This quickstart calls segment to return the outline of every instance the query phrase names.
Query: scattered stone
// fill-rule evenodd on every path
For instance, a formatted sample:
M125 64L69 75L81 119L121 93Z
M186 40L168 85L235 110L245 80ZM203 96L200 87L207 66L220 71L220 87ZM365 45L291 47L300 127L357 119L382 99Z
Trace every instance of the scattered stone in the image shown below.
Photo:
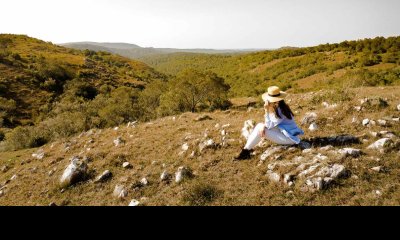
M189 147L189 145L190 144L186 143L182 145L182 151L184 152L188 151Z
M71 159L71 163L68 165L60 179L60 183L63 188L68 187L74 184L84 180L87 174L88 167L86 163L80 161L79 157L74 157L72 158Z
M362 107L361 106L357 106L353 108L358 112L361 112L362 111Z
M49 207L57 207L57 204L53 202L52 201L49 205Z
M375 194L378 196L382 196L383 194L381 191L377 190L376 189Z
M105 171L95 179L94 183L99 183L104 182L110 179L111 177L112 179L112 173L108 170Z
M316 123L312 123L309 128L310 131L317 131L319 129L317 124Z
M334 179L326 177L328 178L316 177L318 178L307 179L306 181L306 185L312 189L314 189L318 191L324 190L328 188L332 184L333 180Z
M202 152L206 149L212 149L217 147L217 145L214 141L213 139L209 139L199 144L199 148L200 152Z
M387 126L387 121L385 120L379 119L381 120L377 120L377 121L379 125L384 127Z
M119 127L115 127L114 130L114 131L118 131L119 129Z
M362 151L358 149L350 148L343 148L345 149L340 149L338 152L344 157L349 157L347 156L353 157L357 157L361 155L362 153Z
M127 197L128 193L124 186L122 185L116 185L115 190L114 188L113 196L119 198L119 199L123 199L123 198Z
M13 175L10 179L10 181L13 181L17 179L19 177L17 175Z
M193 178L193 174L191 169L187 167L180 167L176 173L175 175L175 179L176 183L179 183L185 180L186 179Z
M0 192L0 196L1 198L4 194L4 191L2 189Z
M362 122L363 127L364 126L367 126L370 122L370 120L368 119L364 119Z
M10 168L6 165L5 165L1 167L0 170L0 171L4 173L8 171L9 169Z
M222 130L221 133L221 134L223 137L227 135L227 131L226 130Z
M245 120L244 126L241 131L243 137L244 137L247 141L253 131L255 127L256 123L254 120L247 120L246 122Z
M313 149L309 148L310 149L305 149L301 152L304 154L309 154L313 152Z
M379 172L377 173L383 172L383 167L382 166L378 166L378 167L371 168L372 171Z
M324 103L323 101L322 106L329 109L335 108L339 105L335 104L330 105L329 103L325 102Z
M367 149L371 149L380 150L385 148L390 145L392 141L388 138L383 138L379 140L367 147Z
M220 124L218 122L215 126L215 128L219 129L220 128Z
M315 176L332 178L333 179L343 178L348 176L349 172L347 170L343 165L335 164L336 165L321 168L320 171L315 174Z
M281 176L277 173L274 172L270 170L267 173L267 178L271 181L277 183L279 183L281 179Z
M130 122L127 124L127 128L131 128L129 127L134 128L135 128L137 123L139 122L135 121L134 122Z
M380 136L381 135L377 132L370 132L370 134L372 137L376 137L375 138Z
M358 119L355 117L353 117L352 122L352 124L357 124L358 123Z
M45 156L44 150L42 149L40 149L37 153L33 153L32 156L34 158L39 159L37 160L42 160Z
M397 110L400 111L400 103L397 107Z
M125 141L121 138L123 137L118 137L118 138L114 140L114 143L116 147L117 147L125 143Z
M314 112L308 112L310 113L306 113L301 122L301 125L306 125L314 123L317 119L318 115Z
M286 148L283 146L274 146L276 147L272 147L266 150L261 156L261 161L265 161L267 160L275 154L276 154L284 150Z
M295 178L295 176L296 175L292 174L288 173L290 174L285 174L284 177L283 182L284 180L284 183L288 185L292 185L294 184L293 182Z
M149 185L149 180L148 182L147 178L142 178L140 182L142 186L146 186Z
M206 115L203 115L199 117L194 120L198 122L200 121L213 120L210 116Z
M161 174L160 179L162 182L167 182L171 179L171 175L166 171L165 171Z
M226 124L222 126L223 129L231 127L231 124Z
M48 172L48 176L50 176L54 175L54 174L56 170L56 168L53 169Z
M140 202L138 200L134 199L130 202L129 206L131 207L135 207L140 205Z
M334 149L335 148L331 145L326 145L328 146L322 147L319 149L322 151L329 151Z
M123 166L124 169L131 169L132 167L132 165L128 162L124 162L122 166Z
M400 118L392 118L392 121L399 122L400 120Z

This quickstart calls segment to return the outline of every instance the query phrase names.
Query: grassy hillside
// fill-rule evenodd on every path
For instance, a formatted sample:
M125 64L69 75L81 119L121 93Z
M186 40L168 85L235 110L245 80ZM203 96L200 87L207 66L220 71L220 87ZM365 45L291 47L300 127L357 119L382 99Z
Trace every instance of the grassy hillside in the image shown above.
M303 139L313 142L313 147L305 152L298 148L282 149L273 153L263 161L260 160L262 153L276 148L268 142L258 147L252 160L232 163L231 158L239 152L245 141L240 132L245 120L253 119L258 122L263 120L263 109L257 108L239 110L219 111L208 114L204 121L195 121L203 114L187 113L155 120L151 122L132 125L122 125L117 128L93 129L74 136L58 140L39 149L0 153L0 205L24 205L35 206L59 205L75 206L88 205L101 206L105 205L126 206L134 199L147 206L174 205L210 205L214 206L237 205L335 205L367 206L372 205L400 205L400 185L398 178L400 171L400 135L399 112L396 107L400 102L400 87L350 88L340 94L333 91L322 91L289 95L288 102L296 114L298 124L309 111L316 112L319 131L308 131L308 124L302 126L306 133ZM80 182L68 187L60 187L60 179L73 157L87 163L87 174ZM342 176L322 185L308 185L319 170L333 166L345 167ZM356 136L360 142L332 142L322 141L322 137L337 136L343 134ZM178 184L175 180L175 173L181 165L189 168L194 174ZM392 140L380 150L368 149L369 145L386 136ZM360 149L361 153L343 155L339 151L346 147ZM284 174L295 174L291 184L285 183ZM107 170L111 173L101 181L94 180ZM215 142L206 148L200 144L211 139ZM173 175L161 181L160 176L165 172ZM271 169L281 179L275 183L276 178L271 176ZM364 118L371 120L367 127L362 124ZM321 103L326 100L330 105ZM130 165L122 166L127 161ZM236 102L246 102L242 99Z
M231 87L230 96L257 96L262 93L271 85L279 85L286 90L291 88L295 91L307 91L326 88L337 87L392 85L399 84L400 74L400 37L367 39L356 41L348 41L337 44L328 44L306 48L285 48L278 50L228 56L224 55L213 55L180 53L147 57L142 60L159 71L170 75L174 75L187 68L193 68L199 70L210 70L224 78Z
M38 116L42 113L41 108L51 108L51 104L61 99L71 83L84 83L91 87L91 92L99 90L101 86L108 86L116 88L123 86L142 88L148 83L158 79L165 79L164 75L159 73L145 64L140 62L102 52L98 53L87 51L72 50L36 39L25 36L0 34L0 107L2 125L8 127L32 124L38 120Z

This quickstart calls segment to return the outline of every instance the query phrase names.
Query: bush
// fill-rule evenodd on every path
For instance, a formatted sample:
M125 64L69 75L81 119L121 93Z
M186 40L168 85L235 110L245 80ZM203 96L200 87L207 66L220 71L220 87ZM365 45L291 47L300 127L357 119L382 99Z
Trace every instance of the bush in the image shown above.
M5 133L2 131L0 131L0 142L4 140L5 138Z
M204 183L195 183L194 185L190 186L188 190L186 192L183 197L183 201L189 205L192 206L203 206L209 204L222 194L222 192L215 187L211 185Z

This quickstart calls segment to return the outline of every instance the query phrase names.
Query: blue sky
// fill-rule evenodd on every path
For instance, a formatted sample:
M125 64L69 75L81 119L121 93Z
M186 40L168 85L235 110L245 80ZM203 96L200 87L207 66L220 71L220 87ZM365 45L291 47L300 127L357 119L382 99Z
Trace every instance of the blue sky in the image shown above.
M0 15L0 33L9 33L24 34L56 43L83 41L114 42L129 42L145 47L204 48L231 49L236 48L276 48L284 46L307 46L381 36L400 36L400 1L396 0L231 0L70 0L13 0L1 2L2 13Z

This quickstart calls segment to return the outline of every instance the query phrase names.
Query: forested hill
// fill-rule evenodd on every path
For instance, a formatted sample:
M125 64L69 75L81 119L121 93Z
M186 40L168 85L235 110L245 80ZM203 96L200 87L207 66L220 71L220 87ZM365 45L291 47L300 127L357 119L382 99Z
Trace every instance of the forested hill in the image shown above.
M26 36L1 34L0 39L0 118L2 126L10 127L18 125L29 125L41 120L53 106L53 103L67 96L86 99L93 99L102 89L124 87L143 88L146 84L158 79L165 79L164 75L159 73L144 63L103 52L83 51L69 49Z
M400 75L400 37L392 37L388 38L378 37L377 38L354 41L347 41L336 44L328 44L305 48L285 48L277 50L235 55L216 55L181 53L166 55L161 55L143 58L141 60L163 73L174 75L187 68L193 68L199 70L210 70L224 78L231 87L230 96L256 96L264 92L266 88L272 84L281 86L285 89L292 89L297 91L336 87L390 85L399 83Z

